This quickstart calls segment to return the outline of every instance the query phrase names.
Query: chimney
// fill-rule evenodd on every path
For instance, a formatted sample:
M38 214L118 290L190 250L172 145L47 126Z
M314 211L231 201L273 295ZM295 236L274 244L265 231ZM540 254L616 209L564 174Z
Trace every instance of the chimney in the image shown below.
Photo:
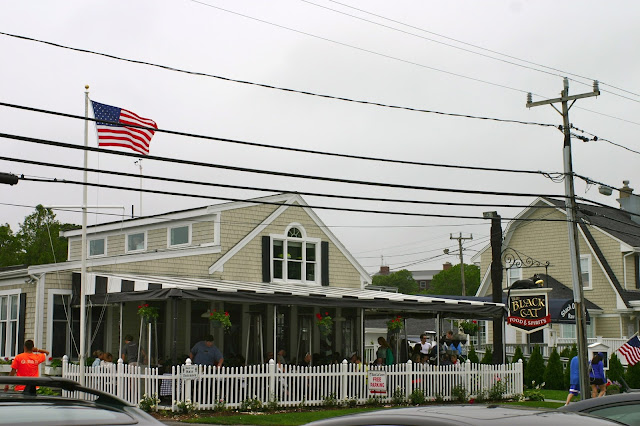
M390 274L390 271L389 266L381 266L380 268L379 275L383 275L386 276Z
M630 217L633 222L640 224L640 203L640 197L632 193L634 189L628 186L630 180L623 180L623 187L619 189L620 197L617 201L620 203L620 207L627 212L633 213Z
M449 270L452 266L453 265L449 262L445 262L447 263L444 263L442 269L445 270Z

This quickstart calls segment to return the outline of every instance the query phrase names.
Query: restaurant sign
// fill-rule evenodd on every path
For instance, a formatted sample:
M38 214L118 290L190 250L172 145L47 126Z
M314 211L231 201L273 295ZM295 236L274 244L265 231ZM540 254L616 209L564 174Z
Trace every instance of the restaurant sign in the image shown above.
M508 306L509 312L507 320L508 324L527 333L531 333L547 327L551 324L551 319L548 304L547 291L536 290L512 290L509 295Z

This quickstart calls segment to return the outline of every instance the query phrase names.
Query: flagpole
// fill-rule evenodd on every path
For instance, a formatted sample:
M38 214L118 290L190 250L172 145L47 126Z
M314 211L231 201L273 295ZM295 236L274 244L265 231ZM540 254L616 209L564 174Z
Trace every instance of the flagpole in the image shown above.
M81 267L80 304L80 339L79 358L80 370L79 381L81 386L85 386L85 373L86 327L86 274L87 252L87 207L88 191L87 187L88 147L88 130L89 96L89 85L85 85L85 112L84 135L84 149L83 194L82 221Z

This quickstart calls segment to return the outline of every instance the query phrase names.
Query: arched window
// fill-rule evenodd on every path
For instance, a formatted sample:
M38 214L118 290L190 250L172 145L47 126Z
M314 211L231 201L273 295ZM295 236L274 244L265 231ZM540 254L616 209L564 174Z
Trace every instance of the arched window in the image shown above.
M319 274L318 267L320 240L307 237L304 228L298 224L293 224L288 227L283 235L272 235L272 277L273 281L310 283L317 283Z

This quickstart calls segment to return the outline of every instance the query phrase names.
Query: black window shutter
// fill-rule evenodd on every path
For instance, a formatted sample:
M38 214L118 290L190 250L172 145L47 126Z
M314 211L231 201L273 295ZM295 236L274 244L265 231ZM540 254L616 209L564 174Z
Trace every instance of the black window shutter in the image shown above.
M18 353L22 353L24 344L25 336L25 330L26 308L26 293L20 293L19 302L19 309L18 332Z
M636 254L635 257L635 267L636 285L636 289L640 289L640 255Z
M271 269L270 248L271 240L269 236L263 236L262 239L262 282L271 282Z
M329 243L326 241L322 241L321 244L321 286L329 286Z

